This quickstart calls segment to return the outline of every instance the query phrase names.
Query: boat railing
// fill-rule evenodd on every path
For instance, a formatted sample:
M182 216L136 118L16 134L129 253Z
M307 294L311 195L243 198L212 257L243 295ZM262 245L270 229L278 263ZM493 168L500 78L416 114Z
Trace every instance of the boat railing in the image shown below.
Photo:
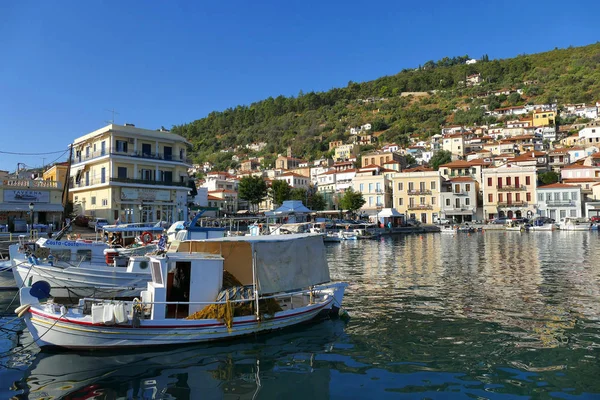
M96 302L113 304L120 303L127 305L133 305L140 304L143 308L155 305L176 305L176 316L179 306L200 305L208 306L211 305L220 305L230 303L242 303L255 302L257 298L253 297L245 299L235 299L222 301L204 302L193 302L171 301L143 301L136 299L130 301L128 300L111 300L87 297L80 300L80 308L85 303L91 303ZM259 296L258 300L275 299L285 299L289 298L290 304L290 309L294 309L293 298L299 296L310 296L312 302L314 295L321 292L323 290L318 288L308 289L300 291L286 293L282 293L266 296Z

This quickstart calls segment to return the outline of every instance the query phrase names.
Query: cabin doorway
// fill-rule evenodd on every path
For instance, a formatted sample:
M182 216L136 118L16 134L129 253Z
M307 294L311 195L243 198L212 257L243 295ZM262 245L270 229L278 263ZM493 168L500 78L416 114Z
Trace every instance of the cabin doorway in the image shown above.
M174 268L169 270L167 278L167 283L166 302L189 302L190 294L191 262L177 262ZM167 304L167 318L184 318L188 316L189 312L189 304Z

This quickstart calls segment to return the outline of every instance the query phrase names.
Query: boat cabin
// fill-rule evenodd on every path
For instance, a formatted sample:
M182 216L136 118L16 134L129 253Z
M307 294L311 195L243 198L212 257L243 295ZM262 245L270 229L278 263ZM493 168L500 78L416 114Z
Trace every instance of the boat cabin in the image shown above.
M223 280L223 264L224 260L221 256L212 254L186 253L171 253L166 257L151 257L147 259L153 279L148 283L147 290L141 293L142 303L154 303L151 309L151 319L178 318L184 318L202 309L207 305L214 302L221 289Z
M157 238L165 232L161 222L155 223L136 223L112 225L106 225L101 228L102 236L106 242L116 246L128 246L135 243L137 239L143 235L145 236L141 240L147 240L151 241Z

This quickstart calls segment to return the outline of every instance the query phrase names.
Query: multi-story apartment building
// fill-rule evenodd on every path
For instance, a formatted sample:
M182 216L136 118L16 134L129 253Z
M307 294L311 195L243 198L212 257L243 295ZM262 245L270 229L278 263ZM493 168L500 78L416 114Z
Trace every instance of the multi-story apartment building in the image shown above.
M442 218L452 219L458 222L469 222L479 218L477 217L478 213L477 201L478 191L477 182L472 177L466 176L458 176L442 182L440 197L441 215Z
M280 156L276 159L275 164L275 168L288 170L291 169L298 168L301 164L305 162L304 160L296 158L289 156Z
M357 157L358 153L359 146L353 143L349 144L345 144L335 147L334 154L334 161L339 161L351 159Z
M365 203L361 209L361 212L368 215L376 215L377 211L383 208L391 208L392 194L391 182L388 172L379 167L375 166L358 169L352 183L353 190L362 193Z
M548 185L537 187L537 215L551 218L558 222L561 219L568 217L578 218L582 216L582 203L581 188L576 186L568 185L560 183L556 183Z
M556 120L556 112L554 111L534 110L532 118L533 120L533 126L537 127L541 126L554 125Z
M416 219L424 223L435 223L440 215L440 193L443 179L439 171L423 167L408 169L400 173L396 173L392 179L393 195L393 207L401 213L404 213L407 219L412 218Z
M187 158L187 150L190 144L185 138L169 132L157 131L137 128L131 125L122 126L111 124L76 139L72 144L74 152L70 174L74 204L79 205L84 214L105 218L112 222L118 219L122 222L155 221L172 221L187 219L188 183L187 169L192 165Z
M567 148L556 148L549 151L548 154L548 161L549 167L553 170L558 173L564 167L570 164L570 155Z
M483 170L483 206L484 218L491 219L498 217L529 217L533 216L535 212L536 178L536 167L532 166L523 167L506 165L495 168L488 168Z
M59 182L62 187L68 180L68 162L64 162L60 163L57 163L52 166L43 172L43 180L48 181Z
M442 149L448 151L452 154L453 159L462 158L465 154L465 138L463 133L455 133L444 137L442 140Z
M286 172L274 178L276 180L282 180L288 183L290 187L295 188L299 188L308 189L310 183L310 179L306 176L302 175L292 172Z
M587 166L583 165L573 164L563 168L561 171L561 179L563 184L579 186L581 189L582 196L592 200L593 187L600 182L600 167Z
M361 158L361 164L363 168L371 166L375 166L384 167L385 163L392 161L396 161L400 163L401 167L400 170L406 166L406 161L405 157L397 153L383 152L379 151L365 154Z

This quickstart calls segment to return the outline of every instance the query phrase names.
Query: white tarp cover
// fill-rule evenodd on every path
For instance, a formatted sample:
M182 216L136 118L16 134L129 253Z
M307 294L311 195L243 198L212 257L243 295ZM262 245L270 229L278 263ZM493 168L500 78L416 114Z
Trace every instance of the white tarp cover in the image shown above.
M256 263L259 293L272 293L290 291L330 281L330 277L323 240L320 235L311 235L291 240L267 241L258 241L253 244L256 255ZM282 235L283 237L292 235Z

